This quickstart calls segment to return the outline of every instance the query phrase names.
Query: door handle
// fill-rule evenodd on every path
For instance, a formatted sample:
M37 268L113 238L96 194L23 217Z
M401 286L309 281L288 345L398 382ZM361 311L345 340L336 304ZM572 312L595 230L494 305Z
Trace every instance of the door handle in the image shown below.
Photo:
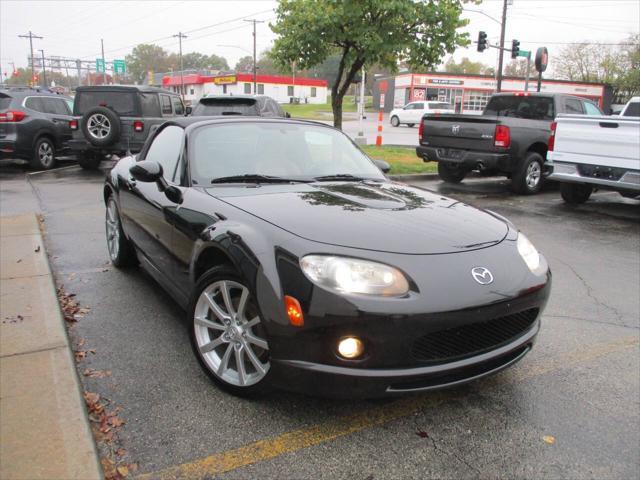
M614 122L599 122L599 125L604 128L618 128L619 124Z

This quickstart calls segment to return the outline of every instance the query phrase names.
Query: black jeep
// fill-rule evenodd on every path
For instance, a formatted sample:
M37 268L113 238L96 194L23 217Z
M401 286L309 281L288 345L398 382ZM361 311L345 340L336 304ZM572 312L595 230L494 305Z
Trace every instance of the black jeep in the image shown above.
M93 169L98 167L102 159L113 154L122 155L128 152L140 151L153 125L162 124L169 117L184 116L187 112L179 96L175 93L155 87L115 85L113 86L96 86L78 87L74 101L73 118L69 123L74 136L69 143L71 150L77 154L79 163L83 168Z

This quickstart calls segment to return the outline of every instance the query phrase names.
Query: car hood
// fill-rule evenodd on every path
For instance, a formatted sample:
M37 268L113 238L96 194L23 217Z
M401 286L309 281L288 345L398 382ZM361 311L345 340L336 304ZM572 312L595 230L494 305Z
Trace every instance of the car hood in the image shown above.
M209 194L242 210L302 238L326 244L361 249L406 254L438 254L459 252L489 247L502 241L510 229L505 222L490 214L458 201L433 193L401 184L386 182L349 182L319 183L283 185L265 185L239 188L228 185L206 189Z

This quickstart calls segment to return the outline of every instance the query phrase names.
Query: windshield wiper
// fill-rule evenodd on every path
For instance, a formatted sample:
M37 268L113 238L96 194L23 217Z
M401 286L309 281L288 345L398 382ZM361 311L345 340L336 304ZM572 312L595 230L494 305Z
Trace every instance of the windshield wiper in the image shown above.
M242 175L237 175L214 178L211 182L212 184L223 183L281 183L302 182L306 182L306 180L287 178L274 176L255 174L246 174Z
M365 178L356 176L349 174L334 174L330 175L327 175L314 177L314 180L319 181L359 181L368 180Z

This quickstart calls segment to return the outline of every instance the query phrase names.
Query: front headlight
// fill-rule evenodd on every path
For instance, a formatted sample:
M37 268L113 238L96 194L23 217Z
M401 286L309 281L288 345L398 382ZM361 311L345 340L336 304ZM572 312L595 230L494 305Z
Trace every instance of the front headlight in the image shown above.
M519 253L531 271L534 272L537 270L540 264L540 256L537 250L525 235L519 232L517 242L517 248Z
M387 296L401 296L407 293L409 289L408 281L400 271L393 267L375 262L343 257L319 255L307 255L300 260L300 266L305 275L315 284L344 293Z

